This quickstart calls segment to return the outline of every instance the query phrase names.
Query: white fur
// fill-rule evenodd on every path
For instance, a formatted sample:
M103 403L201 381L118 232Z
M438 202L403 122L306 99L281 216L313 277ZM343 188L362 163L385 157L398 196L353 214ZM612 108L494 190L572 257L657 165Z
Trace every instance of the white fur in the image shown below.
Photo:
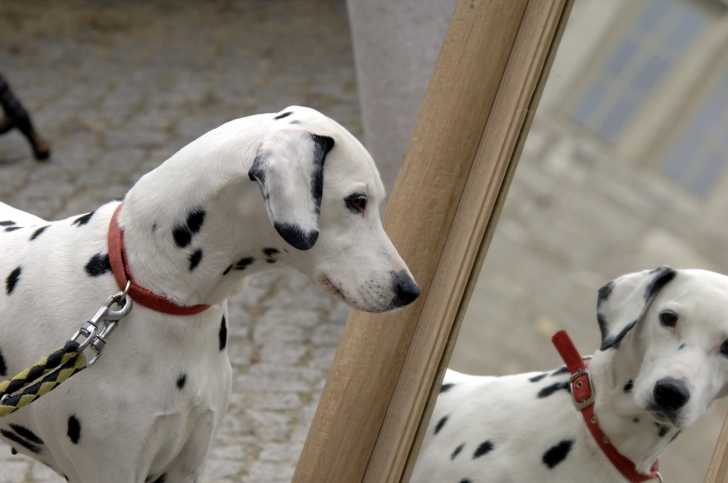
M648 301L644 293L657 271L645 271L623 276L613 281L611 294L600 305L599 310L608 326L606 337L618 332L629 322L638 321L617 346L596 351L590 364L596 396L595 410L603 430L617 449L636 463L639 471L647 472L658 456L680 431L687 428L706 412L707 407L728 389L728 357L720 352L720 347L728 338L728 276L702 270L678 270L671 280ZM480 483L558 481L563 483L604 482L626 482L596 445L566 390L560 389L541 399L536 395L546 387L567 382L570 376L563 373L530 373L499 377L464 375L448 369L443 384L454 384L439 395L412 478L411 483L470 481ZM653 406L655 383L666 376L685 382L690 392L689 401L676 413L667 415ZM545 451L564 440L575 441L565 459L551 469L543 461ZM660 323L659 314L672 309L680 316L673 329ZM493 449L485 455L473 459L475 449L485 440L492 441ZM447 415L447 420L436 435L433 428ZM453 459L452 452L462 443L464 448ZM632 390L624 391L628 380L633 380Z
M392 273L410 273L381 227L380 209L385 193L373 160L359 142L339 124L312 109L293 106L284 110L292 115L276 121L273 114L256 115L229 122L195 140L138 181L125 197L120 219L124 233L129 266L136 282L182 305L209 303L212 307L198 315L176 317L152 311L138 304L112 335L101 360L37 402L1 420L0 429L9 429L11 423L30 429L45 442L37 455L8 440L15 448L46 463L75 483L141 483L165 475L165 483L197 482L210 441L224 413L230 393L231 368L226 350L220 350L221 319L226 312L226 298L240 290L244 276L279 266L292 266L317 280L355 306L369 310L394 309ZM0 226L0 281L0 351L12 375L63 343L117 288L110 271L91 277L84 268L95 254L107 254L106 239L109 220L118 203L109 203L96 210L86 225L73 224L77 217L48 222L0 203L0 221L10 219L24 228L8 232ZM270 139L273 132L278 142L271 147L292 153L288 162L301 164L312 148L304 133L329 136L336 141L325 162L324 193L320 219L304 214L308 223L320 232L317 244L304 252L289 246L270 224L261 192L247 174L265 139ZM191 210L204 209L204 222L187 246L178 247L172 234L175 226L184 226ZM309 181L305 175L288 179L280 189L299 198L304 210L311 207ZM342 201L353 189L369 195L369 206L364 214L353 214ZM81 423L81 440L74 445L67 435L68 420L73 414ZM22 270L14 291L6 293L5 278L19 265ZM242 256L256 259L242 271L231 268ZM195 270L190 270L190 255L200 248L203 256ZM187 376L181 391L175 384L181 373ZM34 241L29 239L36 229L49 225ZM269 256L263 255L263 248L276 248L279 253ZM286 212L271 216L289 217ZM301 218L291 214L294 223Z

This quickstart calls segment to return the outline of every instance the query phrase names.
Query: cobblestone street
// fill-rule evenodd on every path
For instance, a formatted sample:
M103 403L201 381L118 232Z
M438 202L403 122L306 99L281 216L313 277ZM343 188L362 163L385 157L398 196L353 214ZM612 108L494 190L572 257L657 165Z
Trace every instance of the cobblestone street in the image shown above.
M111 199L122 196L135 181L189 141L229 119L253 113L277 111L290 104L304 104L321 109L357 134L361 132L345 3L331 0L316 2L283 0L274 2L220 1L189 5L176 2L5 2L0 17L0 52L2 71L33 116L39 132L50 141L53 153L49 164L35 164L23 139L16 132L0 138L0 200L51 220L90 210ZM289 482L346 315L346 310L295 274L281 273L258 277L231 305L230 352L234 367L233 396L223 427L212 446L204 482ZM41 465L21 456L11 456L9 447L0 442L0 483L58 482L63 480Z

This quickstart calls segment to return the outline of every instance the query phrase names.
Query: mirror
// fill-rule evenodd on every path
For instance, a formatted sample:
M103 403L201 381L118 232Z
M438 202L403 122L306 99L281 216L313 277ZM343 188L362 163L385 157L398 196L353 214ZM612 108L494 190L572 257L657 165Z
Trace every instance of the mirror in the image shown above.
M724 248L728 237L721 221L726 208L725 187L724 107L728 96L728 65L725 61L727 7L721 2L681 0L647 0L639 2L581 1L575 2L503 208L502 214L471 296L448 367L467 374L498 376L537 371L519 382L501 386L496 391L523 391L523 398L562 398L564 412L575 412L563 384L565 376L551 375L563 363L549 340L556 330L567 329L581 352L588 355L600 347L600 332L596 317L597 290L622 274L663 265L728 272ZM446 378L441 395L442 406L426 424L424 439L411 481L484 481L479 464L501 477L509 471L502 466L511 458L513 466L536 464L545 474L583 440L564 437L549 444L545 433L540 450L533 449L532 461L521 462L518 454L496 456L499 449L508 452L508 429L528 425L530 417L546 434L561 414L514 414L498 403L499 394L470 403L484 405L477 411L467 410L468 396L457 396L458 378ZM728 404L725 399L716 401L699 420L670 444L661 457L661 470L667 481L702 481ZM677 432L636 413L634 425L671 438ZM458 407L475 418L457 419ZM487 422L496 416L504 420L491 429Z

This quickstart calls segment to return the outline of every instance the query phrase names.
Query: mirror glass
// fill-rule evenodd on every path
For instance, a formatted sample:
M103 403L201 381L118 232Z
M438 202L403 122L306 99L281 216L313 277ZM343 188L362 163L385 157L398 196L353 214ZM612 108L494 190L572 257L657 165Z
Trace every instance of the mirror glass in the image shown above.
M498 223L462 323L448 367L468 375L501 376L536 371L528 376L463 382L455 375L447 376L428 427L411 482L460 481L545 481L514 477L507 467L534 468L532 475L556 475L561 462L584 465L582 475L599 475L585 458L570 462L587 433L567 394L564 374L551 375L563 363L549 340L557 330L566 328L582 354L591 354L601 347L596 308L598 288L623 274L666 265L678 268L702 268L726 274L728 233L725 228L728 149L725 132L728 95L728 8L720 1L667 0L619 1L582 0L575 2ZM667 481L702 481L727 405L720 399L661 453L661 469ZM671 439L676 432L644 412L625 419L634 408L624 394L643 389L651 370L672 367L651 352L645 363L644 350L627 335L614 356L620 373L637 378L643 366L648 368L633 385L619 380L621 412L617 431L645 434L651 445L661 437ZM718 361L721 332L712 333L711 361L695 373L724 382L728 363ZM577 421L573 440L564 418ZM661 333L639 329L641 340ZM697 393L698 382L689 379L686 384ZM709 302L710 294L701 291L698 300ZM603 481L584 476L573 481ZM519 437L528 439L528 444L512 442ZM721 326L728 327L726 313Z

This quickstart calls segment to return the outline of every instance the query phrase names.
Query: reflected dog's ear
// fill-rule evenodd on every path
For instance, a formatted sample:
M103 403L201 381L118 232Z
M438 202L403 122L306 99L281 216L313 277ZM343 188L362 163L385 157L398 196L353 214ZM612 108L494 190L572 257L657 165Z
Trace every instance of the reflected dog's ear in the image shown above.
M330 137L313 134L303 129L287 128L275 130L266 135L258 149L253 163L248 173L250 179L258 184L265 203L267 213L270 221L283 239L298 250L307 250L313 247L317 240L319 232L319 218L323 187L324 163L327 155L334 146L334 140Z
M651 304L664 286L674 278L677 273L673 268L663 266L655 269L632 273L621 276L602 287L598 292L597 311L597 318L601 334L601 350L605 350L618 347L621 341L644 317Z

